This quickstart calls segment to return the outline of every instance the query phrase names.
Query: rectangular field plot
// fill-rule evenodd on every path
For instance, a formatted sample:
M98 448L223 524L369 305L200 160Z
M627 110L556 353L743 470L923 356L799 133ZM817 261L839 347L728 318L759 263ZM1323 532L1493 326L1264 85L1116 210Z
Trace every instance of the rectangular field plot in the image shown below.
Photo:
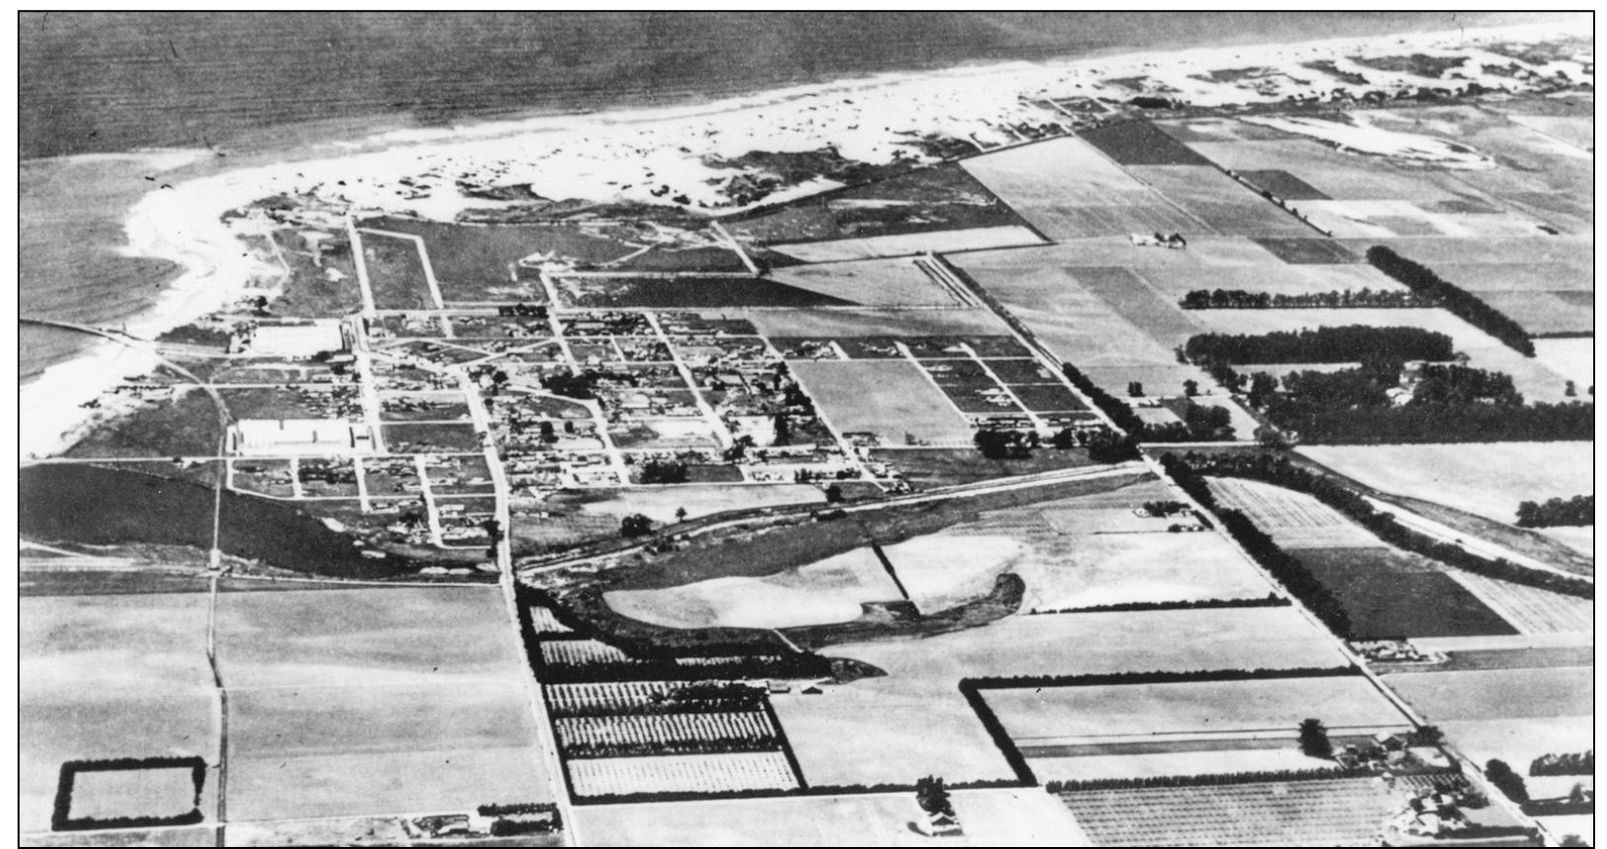
M1458 195L1439 185L1421 172L1410 172L1395 168L1380 158L1337 151L1309 139L1289 138L1278 140L1244 140L1194 143L1192 147L1220 166L1243 172L1276 170L1286 172L1321 194L1337 199L1393 199L1432 202L1457 199ZM1303 211L1313 201L1297 201L1292 204ZM1462 193L1473 194L1464 187Z
M1337 264L1358 263L1362 261L1361 255L1352 252L1338 242L1326 238L1311 237L1307 238L1264 238L1255 240L1258 244L1290 265L1319 264Z
M1046 747L1024 751L1030 767L1039 781L1117 779L1244 772L1319 769L1332 766L1332 762L1307 757L1292 740L1208 740L1191 743L1108 745L1106 749L1120 754L1092 754L1096 748L1076 749L1080 754L1060 755L1066 747Z
M1262 530L1272 535L1279 544L1286 547L1317 547L1374 546L1378 544L1378 538L1312 496L1257 481L1234 478L1210 478L1209 483L1211 491L1224 506L1242 511Z
M566 763L573 791L578 796L604 796L643 793L712 793L751 790L783 790L799 787L784 753L778 752L763 752L618 758L574 759Z
M1309 237L1316 234L1311 228L1286 211L1209 165L1151 165L1129 167L1135 176L1149 185L1158 193L1202 222L1211 230L1225 235Z
M1594 327L1593 293L1569 290L1557 291L1482 291L1477 294L1487 304L1511 318L1530 334L1591 333Z
M1504 443L1391 446L1312 446L1299 449L1303 454L1366 485L1385 492L1422 499L1503 522L1514 522L1519 501L1543 502L1552 497L1567 497L1594 492L1591 442L1558 442L1554 443Z
M1366 845L1377 836L1383 824L1406 803L1409 794L1390 791L1380 778L1348 778L1181 788L1146 788L1067 792L1058 795L1097 846L1329 846Z
M1089 143L1123 166L1145 165L1172 165L1205 166L1210 164L1206 158L1166 133L1151 122L1139 120L1118 123L1085 132L1081 135Z
M1593 675L1591 667L1557 667L1540 669L1514 669L1390 674L1383 680L1430 722L1474 721L1590 716L1593 708Z
M908 438L937 445L970 444L971 432L962 416L916 364L905 361L854 361L850 362L795 362L791 369L818 404L821 416L840 433L871 432L889 444L904 444Z
M1010 385L1010 390L1028 410L1039 413L1080 411L1088 409L1073 392L1060 384L1048 384Z
M1321 294L1336 291L1368 289L1375 291L1405 291L1406 287L1366 264L1333 265L1332 264L1284 265L1273 268L1246 266L1193 269L1147 269L1137 272L1167 299L1175 310L1177 301L1189 292L1199 290L1242 290L1246 292L1290 295ZM1197 319L1202 311L1188 311Z
M134 768L111 770L79 770L73 774L69 819L160 818L180 817L194 810L199 800L192 767Z
M1277 267L1286 263L1251 239L1239 237L1208 236L1190 237L1187 250L1173 250L1152 246L1133 245L1129 235L1118 236L1084 239L1036 248L1007 251L980 252L960 258L965 268L980 267L1021 271L1055 267L1125 267L1137 270L1156 268L1200 269L1227 266Z
M1593 602L1589 599L1574 597L1455 570L1451 575L1501 617L1525 634L1568 633L1590 633L1593 629Z
M375 306L380 309L415 310L440 307L433 298L417 242L410 238L364 230L360 235L364 263Z
M1351 639L1382 639L1417 636L1428 637L1514 634L1516 629L1444 571L1437 570L1430 560L1381 546L1376 547L1306 548L1293 553L1338 599L1349 620Z
M1080 285L1100 298L1125 319L1137 326L1151 332L1159 338L1169 338L1180 335L1191 335L1199 329L1178 306L1176 298L1165 297L1147 284L1144 278L1125 268L1077 268L1070 272Z
M986 690L982 694L1016 744L1025 748L1060 746L1088 747L1088 754L1104 754L1098 747L1131 742L1158 742L1169 737L1177 740L1251 738L1286 740L1293 747L1302 719L1318 716L1333 734L1366 734L1409 727L1409 721L1362 675L1348 675L1258 680Z
M960 293L942 284L915 262L907 259L881 259L807 266L775 268L770 275L777 282L826 297L869 306L969 306Z
M558 744L568 757L594 757L612 755L640 755L645 752L662 751L659 747L720 746L746 750L777 750L781 748L775 728L767 713L760 710L740 713L726 712L575 717L555 719Z
M269 688L231 691L229 811L234 818L251 819L378 814L433 810L467 810L485 802L487 788L496 788L496 797L550 801L550 787L536 743L535 723L526 707L526 689L518 682L457 683L437 685Z
M931 334L1008 334L1009 327L988 309L921 310L867 309L859 310L773 310L733 311L727 315L749 319L765 337L786 337L831 338L877 336L897 337Z
M972 264L962 259L961 264L1060 358L1083 369L1089 366L1124 365L1161 365L1176 364L1171 347L1156 340L1149 332L1120 315L1110 304L1080 284L1071 270L1056 268L1025 269ZM1180 341L1192 333L1179 332Z
M560 301L565 307L599 309L626 308L706 308L724 306L793 307L842 306L853 302L825 294L767 279L741 275L607 276L588 274L555 277L555 290Z
M1027 227L1015 225L868 237L827 241L770 245L770 249L809 263L819 263L914 255L938 251L948 252L1002 248L1043 244L1044 240Z

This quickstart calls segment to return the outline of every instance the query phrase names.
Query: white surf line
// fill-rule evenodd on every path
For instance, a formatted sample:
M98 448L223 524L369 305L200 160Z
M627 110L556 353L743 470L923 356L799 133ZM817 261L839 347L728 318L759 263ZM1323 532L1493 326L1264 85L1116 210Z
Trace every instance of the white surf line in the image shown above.
M642 314L657 336L669 351L674 365L693 394L698 407L715 432L716 437L722 448L730 448L734 443L734 438L716 412L708 403L697 385L694 377L677 350L663 331L654 313L646 312Z
M366 233L412 241L418 254L425 278L435 304L435 311L441 311L445 309L444 302L438 281L435 276L432 264L429 259L426 245L422 237L411 234L388 231L371 228L362 228ZM446 335L450 337L450 331Z
M363 302L365 319L371 319L377 316L377 310L363 252L361 238L353 216L347 215L346 225Z

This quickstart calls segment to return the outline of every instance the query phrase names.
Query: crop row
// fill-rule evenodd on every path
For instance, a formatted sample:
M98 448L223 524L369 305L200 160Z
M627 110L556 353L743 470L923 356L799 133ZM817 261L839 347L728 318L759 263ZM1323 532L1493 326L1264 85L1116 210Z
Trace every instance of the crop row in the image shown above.
M680 713L737 712L758 709L765 701L765 693L756 687L736 682L710 681L624 681L600 683L556 684L546 687L549 709L555 717L570 717Z
M766 743L776 740L776 731L767 714L760 712L744 713L708 713L564 718L555 721L561 745L567 746L593 744L609 745L698 741L714 742L718 741L745 740Z
M697 792L710 793L747 790L793 789L799 786L783 752L763 752L644 757L581 759L569 760L566 764L576 796L601 796L643 793Z

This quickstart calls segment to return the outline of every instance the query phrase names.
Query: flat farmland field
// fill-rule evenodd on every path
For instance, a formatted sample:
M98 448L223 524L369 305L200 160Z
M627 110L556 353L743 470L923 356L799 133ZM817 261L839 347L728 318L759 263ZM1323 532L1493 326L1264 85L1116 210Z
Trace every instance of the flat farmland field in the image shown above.
M566 762L575 795L584 797L637 793L704 792L712 793L733 791L796 788L798 784L785 755L780 752L744 753L573 759Z
M1591 715L1584 715L1482 720L1430 719L1445 731L1449 740L1482 767L1490 759L1504 760L1517 772L1526 776L1530 762L1545 754L1586 751L1593 748L1595 728ZM1384 680L1391 685L1398 676L1391 675ZM1531 783L1538 779L1527 778Z
M944 532L918 537L882 548L913 603L925 614L935 613L987 595L994 587L996 577L1016 565L1025 550L1022 543L1007 536L956 535Z
M935 445L970 444L971 432L964 419L943 394L914 363L903 361L847 361L843 362L795 362L792 371L818 403L823 417L840 432L873 432L890 444L904 444L906 434Z
M617 528L618 519L633 513L645 514L657 524L675 523L677 509L685 509L688 520L723 511L806 503L824 503L825 493L816 486L792 484L680 484L669 487L637 487L608 491L588 490L580 494L585 500L578 505L581 512L611 519Z
M1543 260L1531 263L1509 261L1461 262L1451 260L1432 263L1430 267L1443 278L1466 290L1479 293L1509 291L1534 292L1561 291L1593 293L1593 281L1588 268L1583 267L1576 261ZM1408 247L1398 251L1404 256L1411 256L1419 251ZM1527 253L1537 253L1532 247Z
M1593 527L1556 527L1539 529L1540 533L1569 547L1587 556L1593 556L1594 547L1593 532Z
M229 810L232 818L247 819L361 815L471 809L494 799L551 801L524 686L516 681L456 682L441 684L231 689L231 712Z
M1530 334L1590 333L1594 330L1593 293L1569 290L1557 291L1536 291L1509 290L1505 291L1485 291L1477 293L1483 301L1511 318Z
M1529 237L1484 239L1398 238L1379 241L1345 240L1343 245L1361 255L1374 244L1382 244L1402 255L1441 272L1441 276L1469 290L1484 288L1507 289L1519 288L1591 290L1593 245L1588 236ZM1454 277L1441 270L1455 266L1467 266L1460 276ZM1494 267L1485 280L1476 266ZM1521 266L1531 266L1532 270L1523 270Z
M1225 235L1307 237L1317 235L1315 231L1284 210L1209 165L1144 165L1129 167L1132 173L1164 197L1181 207L1212 230Z
M1517 506L1522 500L1542 502L1552 497L1566 498L1595 491L1592 473L1593 444L1589 442L1544 443L1432 444L1401 446L1311 446L1299 448L1300 453L1366 485L1382 491L1438 503L1505 523L1515 522Z
M1245 140L1194 143L1192 147L1218 165L1240 171L1284 171L1323 194L1335 199L1374 200L1391 199L1431 202L1456 199L1457 195L1435 183L1421 172L1410 172L1392 167L1379 158L1341 152L1306 138L1287 138L1278 140ZM1291 204L1304 211L1311 201L1296 201Z
M1090 837L1095 846L1329 846L1370 845L1387 819L1406 803L1408 794L1390 791L1378 778L1358 778L1256 783L1206 787L1121 789L1066 792L1058 795Z
M1158 742L1163 737L1217 739L1254 737L1295 741L1302 719L1318 716L1333 734L1371 734L1379 730L1410 727L1409 721L1362 675L1262 680L984 690L986 700L1018 746L1028 747L1120 745L1125 742Z
M818 265L775 268L770 275L775 281L824 296L869 306L960 306L953 292L939 285L910 259L878 259Z
M628 845L642 834L653 834L655 841L668 846L931 846L934 840L915 831L911 824L925 819L910 792L766 799L720 800L672 804L642 804L576 808L576 831L601 845ZM951 790L951 801L965 830L962 836L942 838L944 846L1071 846L1090 845L1068 810L1039 788ZM901 783L910 784L916 779L904 778Z
M365 589L288 593L235 593L219 597L218 626L218 660L231 687L391 684L422 684L458 676L477 678L496 677L515 682L522 680L524 664L499 592L494 586Z
M102 820L126 817L149 817L170 818L184 815L195 809L196 796L192 768L184 767L79 771L74 775L69 816L73 819L89 818Z
M1377 537L1312 496L1257 481L1235 478L1210 478L1209 484L1211 491L1222 505L1242 511L1261 529L1272 535L1282 547L1322 547L1375 546L1379 544Z
M1061 359L1076 364L1078 368L1107 365L1175 365L1175 357L1169 345L1164 345L1119 314L1110 304L1080 284L1069 270L1052 268L1027 269L975 265L962 260L961 264ZM1183 332L1177 335L1185 339L1192 333Z
M1083 138L1116 161L1125 166L1146 165L1171 165L1206 166L1210 163L1202 156L1149 121L1138 120L1117 123L1082 133Z
M1501 617L1525 634L1574 633L1590 633L1593 629L1593 601L1459 571L1452 571L1451 575Z
M1015 225L878 236L817 242L782 243L770 245L769 249L809 263L821 263L916 255L936 251L968 251L1043 244L1043 239L1026 227Z
M1274 267L1285 264L1283 260L1250 238L1202 235L1190 238L1187 250L1171 250L1154 246L1135 246L1128 235L1082 239L1053 245L1015 250L978 252L961 257L961 265L1004 269L1029 270L1052 267L1125 267L1135 269L1162 268L1202 268L1224 266L1251 266Z
M416 243L411 239L363 230L360 235L365 265L375 305L380 309L416 310L436 307L425 274L423 262Z
M1361 263L1362 258L1334 240L1320 237L1306 238L1270 238L1258 239L1257 243L1290 265L1316 265Z
M1535 669L1478 670L1389 674L1384 681L1431 722L1440 724L1456 721L1476 721L1591 716L1593 707L1593 675L1591 667L1554 667Z
M953 334L1008 334L1010 328L987 309L921 310L868 309L728 311L725 316L750 320L766 337L812 337L816 338Z
M1286 740L1268 741L1227 740L1207 743L1200 748L1159 744L1147 748L1175 750L1138 753L1058 755L1063 749L1051 747L1023 752L1035 776L1041 781L1073 779L1079 780L1213 774L1217 773L1316 769L1333 766L1331 761L1314 759L1302 753L1296 744Z
M1254 266L1226 266L1192 269L1146 269L1139 273L1173 305L1190 291L1224 289L1287 295L1322 294L1334 291L1369 289L1376 291L1405 291L1406 287L1366 264L1300 264L1269 268ZM1189 311L1193 316L1204 311Z
M1165 521L1152 520L1157 526L1147 533L1099 533L1075 537L1027 533L1026 548L1012 568L1028 584L1023 609L1062 610L1109 604L1263 598L1273 589L1231 545L1212 534L1164 532Z
M1515 628L1450 575L1436 568L1430 560L1380 545L1373 547L1303 548L1292 553L1337 597L1349 620L1352 639L1386 639L1396 637L1444 637L1517 633Z
M805 779L812 785L837 785L889 783L909 784L928 774L943 775L948 782L1013 779L1013 772L953 680L889 679L862 679L846 686L826 687L821 695L783 694L770 697Z
M719 578L666 589L610 591L603 595L608 605L618 613L639 620L674 628L734 627L739 628L783 628L851 621L861 616L863 602L897 602L904 598L871 548L862 548L764 578L735 577Z
M1179 335L1191 335L1197 331L1197 325L1178 307L1176 298L1168 297L1147 284L1146 279L1125 268L1079 268L1070 272L1080 285L1103 300L1120 316L1158 338L1169 338Z

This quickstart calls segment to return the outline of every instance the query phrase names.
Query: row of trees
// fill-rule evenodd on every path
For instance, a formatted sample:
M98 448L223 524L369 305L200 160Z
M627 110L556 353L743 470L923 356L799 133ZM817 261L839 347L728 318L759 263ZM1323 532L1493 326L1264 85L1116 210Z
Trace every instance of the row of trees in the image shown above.
M1109 790L1219 786L1256 783L1300 781L1372 776L1373 771L1363 768L1348 770L1334 768L1320 769L1262 771L1193 775L1168 775L1078 780L1050 780L1044 787L1050 793Z
M1060 614L1208 609L1275 607L1290 606L1291 602L1275 593L1269 593L1266 597L1231 599L1208 599L1181 601L1143 602L1129 602L1067 609L1031 610L1031 614Z
M1522 567L1503 559L1489 560L1469 552L1458 545L1443 542L1400 525L1391 514L1375 509L1365 498L1331 477L1296 465L1287 456L1256 452L1208 455L1190 452L1180 457L1169 453L1160 458L1164 468L1183 488L1209 507L1215 504L1201 476L1205 474L1249 478L1309 494L1353 520L1387 543L1467 571L1502 580L1584 598L1593 598L1593 584L1584 579ZM1237 512L1224 510L1217 513L1231 532L1238 522L1248 523L1248 519L1229 520L1228 514Z
M1473 294L1444 280L1425 266L1400 256L1388 247L1374 246L1367 251L1366 258L1373 266L1426 298L1434 300L1449 311L1529 358L1535 355L1533 343L1527 332L1515 321Z
M1521 502L1517 511L1517 524L1521 527L1586 526L1593 525L1594 509L1594 495L1577 495L1567 500L1555 497L1543 503L1528 501Z
M1316 363L1343 363L1378 358L1394 361L1421 360L1445 361L1454 358L1453 341L1448 335L1415 327L1373 327L1362 324L1250 335L1209 333L1192 336L1183 347L1183 356L1195 364Z
M1286 294L1237 290L1191 290L1179 302L1179 307L1189 310L1217 309L1322 308L1334 309L1357 308L1423 308L1439 306L1438 302L1417 292L1363 288L1359 290L1336 290L1323 293Z
M1121 685L1260 680L1299 678L1352 676L1363 674L1356 666L1335 666L1331 667L1314 667L1235 669L1203 669L1176 671L1153 671L975 678L961 679L961 690L1018 689L1040 687L1114 686Z

